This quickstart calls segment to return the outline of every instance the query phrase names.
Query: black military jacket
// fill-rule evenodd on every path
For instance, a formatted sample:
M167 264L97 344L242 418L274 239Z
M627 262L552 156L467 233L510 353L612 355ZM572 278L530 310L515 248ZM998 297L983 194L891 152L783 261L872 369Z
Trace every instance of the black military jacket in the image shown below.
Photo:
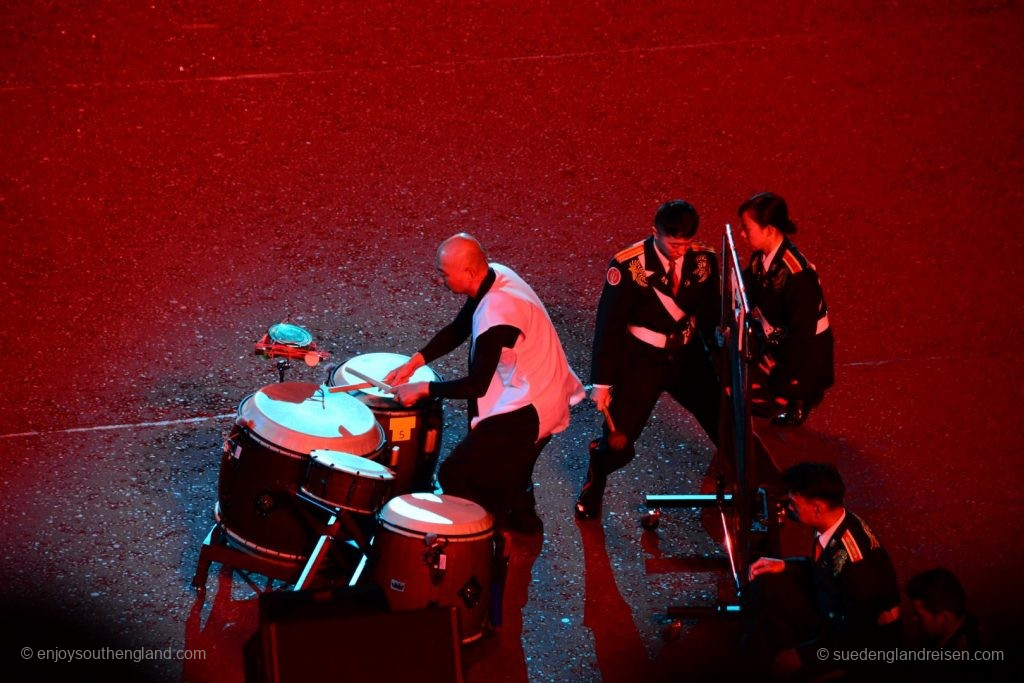
M655 251L654 237L650 236L617 253L610 262L598 308L592 356L591 381L595 384L616 385L618 373L626 370L625 345L629 336L628 325L641 326L665 335L690 334L689 344L711 341L720 315L719 267L716 253L710 248L694 242L683 258L681 277L677 293L672 297L668 282L668 275ZM655 291L671 298L685 314L681 320L675 321Z
M820 637L828 644L843 644L851 646L890 645L899 638L899 617L900 591L895 571L888 554L868 527L859 517L847 511L846 516L829 541L818 560L807 557L786 559L787 571L796 571L807 581L811 582L818 612L824 627ZM799 649L810 652L815 644L809 643Z
M760 251L754 252L750 264L744 271L744 279L750 306L757 308L775 330L768 338L768 352L779 362L773 372L773 381L781 385L796 379L803 384L828 388L833 382L832 339L831 331L817 335L818 322L827 316L827 307L816 270L788 239L784 239L766 273L763 269L764 254Z

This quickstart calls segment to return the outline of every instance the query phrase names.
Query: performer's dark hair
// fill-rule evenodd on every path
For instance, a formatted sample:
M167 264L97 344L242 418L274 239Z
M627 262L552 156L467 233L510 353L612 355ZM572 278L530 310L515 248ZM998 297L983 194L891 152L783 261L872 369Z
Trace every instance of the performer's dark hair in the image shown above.
M909 580L906 587L907 596L911 599L920 600L926 609L935 615L946 609L958 617L966 614L966 593L960 582L952 572L943 568L933 568L918 573Z
M761 192L744 201L738 209L738 214L741 218L748 210L757 224L763 227L771 225L775 227L784 234L793 234L797 233L797 227L789 217L787 204L782 197L771 192Z
M805 497L822 500L834 507L843 506L845 487L839 472L833 465L825 463L802 462L788 468L781 474L783 482L791 493L795 493Z
M654 221L655 225L659 231L671 237L692 238L695 234L699 225L699 217L695 207L685 200L671 200L661 205L657 211Z

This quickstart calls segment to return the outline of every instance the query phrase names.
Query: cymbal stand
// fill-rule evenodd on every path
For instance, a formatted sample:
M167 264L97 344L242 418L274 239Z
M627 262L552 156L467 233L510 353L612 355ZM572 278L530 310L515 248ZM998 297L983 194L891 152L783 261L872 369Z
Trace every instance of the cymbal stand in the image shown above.
M279 382L285 382L285 373L291 366L287 358L278 358L276 361L276 368L279 374Z

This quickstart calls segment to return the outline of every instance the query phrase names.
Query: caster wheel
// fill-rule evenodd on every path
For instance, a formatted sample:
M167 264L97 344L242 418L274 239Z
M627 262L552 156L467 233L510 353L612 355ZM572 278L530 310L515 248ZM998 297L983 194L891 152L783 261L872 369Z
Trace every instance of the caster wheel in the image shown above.
M661 637L666 642L672 642L679 639L682 631L682 622L679 620L675 620L665 625L661 631Z
M645 513L641 518L640 522L642 527L646 530L654 530L659 527L661 514L659 509L655 509L655 510Z

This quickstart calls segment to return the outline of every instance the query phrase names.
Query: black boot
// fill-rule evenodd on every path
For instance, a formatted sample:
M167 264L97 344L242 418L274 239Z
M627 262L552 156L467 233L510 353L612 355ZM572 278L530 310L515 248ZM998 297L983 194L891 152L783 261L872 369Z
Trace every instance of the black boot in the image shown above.
M584 521L599 519L601 515L601 505L607 476L598 474L595 470L593 460L595 451L600 447L600 440L593 440L589 446L591 461L586 479L574 508L574 515L577 520Z
M811 409L806 405L804 401L797 399L791 399L784 408L775 415L772 419L772 423L787 426L799 426L805 421Z

